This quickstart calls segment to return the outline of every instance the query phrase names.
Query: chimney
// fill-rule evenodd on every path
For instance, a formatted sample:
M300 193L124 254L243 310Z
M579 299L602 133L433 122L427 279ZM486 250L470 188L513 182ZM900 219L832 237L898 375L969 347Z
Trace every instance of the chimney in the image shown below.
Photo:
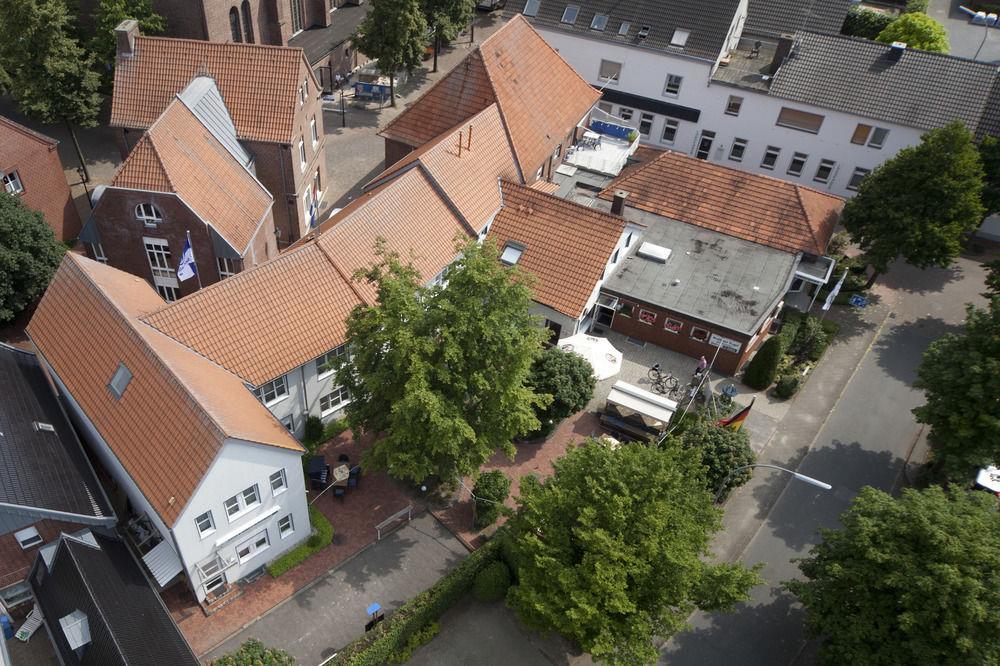
M622 216L623 214L626 198L628 197L629 193L623 190L616 190L614 193L611 208L611 213L618 216Z
M119 24L115 29L117 56L120 58L131 58L134 56L135 38L140 34L138 22L133 19L126 19Z
M908 45L904 42L895 41L891 44L889 52L889 59L895 62L900 60Z
M768 75L773 76L778 70L792 51L794 40L790 35L785 35L778 38L777 44L774 56L767 70Z

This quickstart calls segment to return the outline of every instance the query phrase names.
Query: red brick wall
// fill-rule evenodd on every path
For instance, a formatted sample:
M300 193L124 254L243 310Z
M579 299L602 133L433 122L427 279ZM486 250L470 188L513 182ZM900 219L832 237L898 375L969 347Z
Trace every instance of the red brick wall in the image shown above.
M154 10L166 19L166 29L165 36L192 39L207 39L204 6L202 0L153 0L152 5Z
M60 241L72 240L79 234L81 222L73 202L56 146L48 143L32 134L0 123L0 172L7 173L17 171L24 190L19 196L26 206L43 214L47 223Z
M751 356L765 336L760 334L750 345L751 336L744 335L660 308L623 298L619 298L621 305L633 305L632 316L624 316L621 311L616 313L611 330L690 356L695 359L703 355L710 361L717 350L714 346L691 337L693 327L704 329L723 337L738 341L743 346L739 354L720 349L712 369L728 375L734 375ZM665 320L668 316L672 319L682 322L682 327L676 334L664 329ZM640 319L640 309L654 313L655 319L652 324L643 323ZM770 319L761 327L766 331L770 324Z

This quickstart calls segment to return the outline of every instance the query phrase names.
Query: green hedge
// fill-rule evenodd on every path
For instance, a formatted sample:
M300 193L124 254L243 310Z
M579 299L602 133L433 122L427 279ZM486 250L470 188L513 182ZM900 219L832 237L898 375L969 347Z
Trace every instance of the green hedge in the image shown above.
M333 533L333 526L319 510L310 505L309 510L310 523L317 533L311 535L304 542L267 565L266 569L272 577L277 578L304 561L313 554L329 545L332 541Z
M504 599L511 584L510 572L506 564L498 559L482 569L476 577L473 586L473 595L477 601L484 603L490 603Z
M405 650L411 639L438 619L445 612L469 593L480 570L499 559L500 538L495 538L472 553L461 563L432 586L409 601L378 625L369 633L346 647L330 662L330 666L380 666L392 660L395 655Z
M841 31L842 34L870 39L874 39L894 20L894 16L858 6L852 6L847 15Z

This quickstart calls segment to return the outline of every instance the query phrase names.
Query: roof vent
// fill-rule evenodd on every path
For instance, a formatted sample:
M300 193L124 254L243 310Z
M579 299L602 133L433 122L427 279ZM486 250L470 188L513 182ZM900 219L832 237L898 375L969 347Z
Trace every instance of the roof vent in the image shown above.
M640 29L636 37L640 40L644 40L650 35L651 27L647 25L643 25Z
M33 423L33 428L37 431L51 432L55 432L55 428L51 424L43 422L35 421Z
M670 249L648 242L643 242L639 247L637 251L637 255L644 258L658 263L665 264L672 252Z
M891 60L897 61L901 58L907 47L907 43L903 42L896 41L891 44L889 54Z

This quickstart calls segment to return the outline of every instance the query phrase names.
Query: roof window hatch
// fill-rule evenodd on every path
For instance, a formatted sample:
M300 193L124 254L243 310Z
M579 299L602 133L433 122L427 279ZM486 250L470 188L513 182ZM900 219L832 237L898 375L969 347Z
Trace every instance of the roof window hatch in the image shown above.
M501 254L500 260L504 265L511 266L517 264L524 252L525 246L519 243L512 241L508 241L505 245Z

